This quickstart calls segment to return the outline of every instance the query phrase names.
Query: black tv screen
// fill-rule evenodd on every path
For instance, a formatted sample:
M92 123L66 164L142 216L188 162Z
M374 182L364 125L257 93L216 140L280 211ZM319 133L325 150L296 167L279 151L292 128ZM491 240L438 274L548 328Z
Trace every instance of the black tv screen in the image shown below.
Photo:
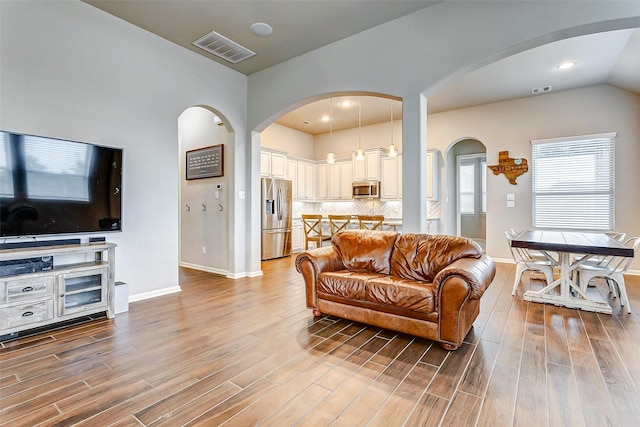
M78 142L0 131L0 237L37 236L43 235L116 231L121 231L122 197L122 150Z

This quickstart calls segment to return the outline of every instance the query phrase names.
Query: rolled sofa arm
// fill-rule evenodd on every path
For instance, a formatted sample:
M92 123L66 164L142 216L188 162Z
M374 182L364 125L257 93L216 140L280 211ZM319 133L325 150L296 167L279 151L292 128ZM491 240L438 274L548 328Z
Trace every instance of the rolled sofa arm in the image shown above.
M460 277L466 281L470 287L469 294L469 299L479 299L491 283L495 276L496 270L493 260L487 255L482 255L479 259L473 258L462 258L457 260L440 271L433 280L435 296L439 293L442 283L452 276L456 276Z
M329 247L323 247L301 253L297 257L295 262L297 271L302 274L305 282L307 303L307 307L312 308L317 308L317 283L319 274L328 271L336 271L345 269L340 254L333 245Z

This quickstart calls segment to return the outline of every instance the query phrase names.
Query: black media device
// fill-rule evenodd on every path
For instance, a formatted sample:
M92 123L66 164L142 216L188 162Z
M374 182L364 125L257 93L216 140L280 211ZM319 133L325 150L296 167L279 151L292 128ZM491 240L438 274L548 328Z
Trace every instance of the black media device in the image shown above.
M33 240L23 241L4 243L0 244L0 249L11 249L30 248L39 247L58 246L73 245L77 245L81 244L81 239L77 238L67 239L45 240L37 241Z
M53 269L53 257L49 256L44 257L30 258L4 261L0 261L0 277L12 276L16 275L34 273L44 271L48 271Z
M0 131L0 153L4 153L4 163L0 169L0 238L27 236L38 236L115 231L121 231L123 150L84 143L10 132ZM39 241L37 246L44 246Z
M89 243L101 243L106 241L106 238L102 236L97 236L99 237L90 237L89 239Z

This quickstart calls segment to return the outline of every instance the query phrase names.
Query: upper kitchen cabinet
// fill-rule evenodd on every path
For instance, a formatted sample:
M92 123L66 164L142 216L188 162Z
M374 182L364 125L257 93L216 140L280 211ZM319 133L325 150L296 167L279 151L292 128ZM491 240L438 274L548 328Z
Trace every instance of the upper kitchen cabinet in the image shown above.
M297 173L298 161L291 159L287 159L287 179L292 181L292 199L297 201L298 197L298 192L297 190L298 186Z
M353 167L353 181L380 181L380 163L381 155L384 151L380 149L369 149L365 151L365 160L356 160L354 152L352 159Z
M285 153L277 152L273 151L261 150L260 157L260 174L262 177L281 178L286 178L287 174L287 157Z
M352 200L352 184L353 180L352 173L352 164L348 161L338 162L327 166L327 200Z
M292 200L301 200L301 201L313 199L314 198L315 172L313 163L300 159L293 159L289 158L287 161L287 179L292 180Z
M426 187L426 196L427 200L432 201L437 201L439 196L439 150L427 150L426 169L427 180Z
M309 161L297 160L297 200L313 200L315 197L315 184L316 180L315 173L315 165Z
M316 200L327 200L327 182L328 164L322 164L316 165Z
M380 192L381 200L398 200L402 199L402 155L399 154L395 157L383 157L381 160L381 190Z

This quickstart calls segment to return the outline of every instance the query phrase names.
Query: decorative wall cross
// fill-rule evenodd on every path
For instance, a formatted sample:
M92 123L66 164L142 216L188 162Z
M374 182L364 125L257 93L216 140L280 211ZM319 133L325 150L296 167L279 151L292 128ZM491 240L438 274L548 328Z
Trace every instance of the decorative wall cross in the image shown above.
M526 159L522 158L509 158L509 151L501 151L499 154L499 165L492 165L488 166L493 172L495 176L503 172L512 185L517 185L516 178L528 171L528 164Z

